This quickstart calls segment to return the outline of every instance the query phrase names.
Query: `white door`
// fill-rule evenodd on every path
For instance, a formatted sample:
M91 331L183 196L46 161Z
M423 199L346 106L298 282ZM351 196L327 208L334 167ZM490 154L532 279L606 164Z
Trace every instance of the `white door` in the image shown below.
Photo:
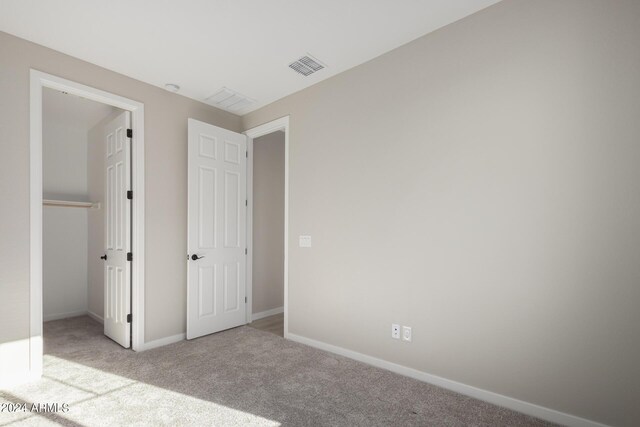
M189 118L188 125L188 235L187 340L245 324L246 294L246 136Z
M106 166L104 203L105 233L104 303L104 334L125 348L129 348L131 332L128 316L131 312L131 298L130 285L131 281L130 268L131 262L127 260L130 249L131 229L131 204L127 196L131 181L131 141L127 135L127 131L130 127L130 112L123 112L105 127L105 142Z

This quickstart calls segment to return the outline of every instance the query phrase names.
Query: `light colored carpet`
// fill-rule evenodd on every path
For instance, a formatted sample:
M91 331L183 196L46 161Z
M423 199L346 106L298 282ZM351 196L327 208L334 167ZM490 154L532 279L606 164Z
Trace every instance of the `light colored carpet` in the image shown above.
M112 426L126 425L143 426L239 426L250 425L279 426L539 426L548 424L533 418L383 370L283 339L271 333L244 327L139 353L123 349L102 335L102 326L87 316L45 323L45 374L41 380L0 393L0 402L68 403L70 408L66 413L0 413L0 424L25 425Z

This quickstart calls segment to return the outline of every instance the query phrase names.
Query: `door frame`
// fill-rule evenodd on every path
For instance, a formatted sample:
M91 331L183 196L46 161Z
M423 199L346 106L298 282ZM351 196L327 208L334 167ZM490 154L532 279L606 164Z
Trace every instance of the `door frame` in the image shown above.
M251 323L252 319L252 294L253 282L252 277L253 263L252 259L253 249L253 241L252 237L253 225L253 157L254 139L278 131L284 131L285 135L285 168L284 191L284 301L283 305L284 311L284 338L288 338L288 303L289 271L288 267L289 263L289 160L290 146L289 115L263 124L252 128L244 132L247 137L248 160L247 165L247 246L249 259L247 259L246 284L247 305L246 310L247 323Z
M132 229L131 249L135 256L132 265L132 349L136 351L144 350L144 291L145 278L144 212L145 208L144 179L144 104L139 102L36 70L31 68L30 74L30 220L30 374L34 377L42 376L43 358L43 344L42 340L43 322L42 302L43 288L43 266L42 247L43 223L42 202L43 198L42 131L42 105L43 87L62 91L131 112L131 124L134 131L132 141L132 151L131 188L133 192L131 225Z

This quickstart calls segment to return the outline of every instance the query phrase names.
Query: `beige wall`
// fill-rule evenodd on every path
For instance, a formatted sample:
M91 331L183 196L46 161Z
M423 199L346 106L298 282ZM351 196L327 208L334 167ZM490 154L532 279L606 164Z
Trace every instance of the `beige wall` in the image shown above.
M83 315L87 312L88 300L87 273L87 246L88 214L87 209L56 207L43 207L43 320L47 321Z
M253 147L253 229L252 312L257 313L283 307L284 295L284 176L285 134L281 130L255 139Z
M55 199L86 201L87 193L87 131L81 127L74 127L67 123L59 121L55 118L50 118L47 114L43 114L43 149L42 153L43 169L43 198Z
M187 215L186 190L187 118L191 117L235 131L240 130L240 121L238 117L183 97L0 32L0 201L0 295L0 361L13 360L13 364L0 363L0 376L8 369L13 372L24 370L28 364L26 339L29 332L29 69L33 68L145 103L146 258L145 319L145 340L150 341L184 332L186 307L186 227Z
M640 425L640 332L640 2L619 0L507 0L349 71L290 96L242 118L245 130L287 114L291 115L289 320L290 332L564 412L615 425ZM414 327L412 344L390 339L391 322ZM299 234L312 234L313 248L301 250L296 246Z
M57 207L43 207L43 320L46 321L85 313L87 309L87 257L88 209ZM46 114L48 110L45 99L43 103L43 176L43 197L50 199L87 201L87 130Z

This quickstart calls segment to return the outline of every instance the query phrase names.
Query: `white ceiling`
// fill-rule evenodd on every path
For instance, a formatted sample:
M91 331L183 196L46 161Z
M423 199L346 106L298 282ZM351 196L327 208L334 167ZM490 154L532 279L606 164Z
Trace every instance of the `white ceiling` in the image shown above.
M111 0L0 0L0 30L71 55L106 68L161 87L166 83L178 83L182 95L202 101L224 86L256 100L254 104L238 112L244 114L369 60L436 29L463 18L500 0ZM309 52L329 67L305 78L288 68L288 64Z
M88 131L104 118L117 110L116 108L111 106L83 98L74 95L66 94L56 90L44 88L43 93L43 119L63 126L84 131Z

